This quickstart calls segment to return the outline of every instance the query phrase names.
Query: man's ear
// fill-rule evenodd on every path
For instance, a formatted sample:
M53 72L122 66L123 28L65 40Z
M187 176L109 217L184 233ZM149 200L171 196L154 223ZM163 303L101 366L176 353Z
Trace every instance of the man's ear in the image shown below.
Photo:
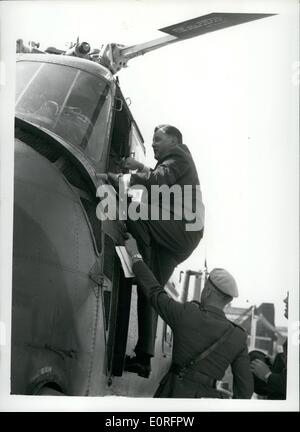
M206 296L209 297L210 297L213 291L212 287L209 285L207 287L207 291Z
M172 137L172 145L174 146L178 145L178 141L177 137L173 136Z

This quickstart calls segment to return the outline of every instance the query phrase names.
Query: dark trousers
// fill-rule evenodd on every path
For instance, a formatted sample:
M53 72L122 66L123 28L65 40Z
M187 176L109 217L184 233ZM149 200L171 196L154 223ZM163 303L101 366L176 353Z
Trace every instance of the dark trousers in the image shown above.
M128 230L136 240L141 254L144 260L147 264L160 284L164 286L172 274L176 266L188 258L199 243L203 235L203 229L200 231L185 231L185 222L180 220L141 220L133 221L129 220L125 222ZM157 313L151 306L142 291L138 286L137 313L138 311L138 341L135 350L136 354L145 353L152 357L154 355L157 324Z

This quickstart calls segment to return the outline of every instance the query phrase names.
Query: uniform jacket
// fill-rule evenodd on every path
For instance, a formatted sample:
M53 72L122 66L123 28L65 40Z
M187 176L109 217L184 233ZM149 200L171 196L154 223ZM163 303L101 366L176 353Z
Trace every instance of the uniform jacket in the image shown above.
M140 261L133 264L133 270L139 284L153 307L167 324L171 327L174 336L173 343L173 364L183 365L209 347L220 338L229 326L234 326L234 330L226 340L213 352L207 357L194 365L195 370L216 380L222 379L228 366L231 365L233 376L233 390L234 398L251 398L253 391L253 379L250 370L250 362L247 347L247 334L242 328L231 323L225 316L224 312L216 308L208 306L204 308L194 302L180 303L170 298L156 280L144 262ZM159 388L156 393L155 397L218 397L215 390L206 388L193 380L184 379L179 381L174 373L169 372L163 379Z
M150 193L151 186L155 185L160 186L166 185L171 186L177 185L181 187L182 195L182 201L174 204L173 197L171 195L171 201L165 203L160 200L151 199L151 206L156 206L166 210L175 215L183 216L181 219L191 221L196 215L199 222L199 230L203 228L204 224L204 206L202 200L202 195L198 176L194 161L187 146L181 143L171 150L171 152L158 161L154 169L136 173L131 175L130 185L143 185ZM147 202L150 204L150 200Z
M279 353L275 358L274 362L272 366L272 373L269 377L266 386L266 390L268 395L268 399L276 400L286 399L286 391L287 369L287 342L285 342L283 346L283 353Z

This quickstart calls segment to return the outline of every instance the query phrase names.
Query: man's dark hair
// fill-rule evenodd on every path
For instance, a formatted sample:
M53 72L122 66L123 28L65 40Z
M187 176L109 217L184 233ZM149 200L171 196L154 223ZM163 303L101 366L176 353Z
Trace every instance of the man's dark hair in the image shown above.
M157 125L159 126L155 127L154 132L156 132L159 130L166 134L177 138L179 144L182 144L182 135L180 131L175 127L170 125Z

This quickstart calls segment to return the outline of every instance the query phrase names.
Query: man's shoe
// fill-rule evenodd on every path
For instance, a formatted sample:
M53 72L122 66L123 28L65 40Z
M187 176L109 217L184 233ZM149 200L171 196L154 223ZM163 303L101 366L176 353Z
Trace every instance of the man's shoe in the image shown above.
M150 365L142 363L141 362L137 357L131 357L126 355L125 359L125 363L124 370L128 372L135 373L142 377L147 378L149 377L151 370L151 369Z

